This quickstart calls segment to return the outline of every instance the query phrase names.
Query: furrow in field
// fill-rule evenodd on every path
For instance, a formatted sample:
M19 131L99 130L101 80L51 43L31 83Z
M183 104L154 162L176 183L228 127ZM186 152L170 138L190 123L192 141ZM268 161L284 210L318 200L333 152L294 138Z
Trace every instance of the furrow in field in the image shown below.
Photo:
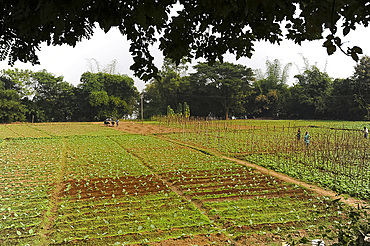
M58 213L50 238L53 243L91 243L105 239L109 241L126 239L125 244L167 239L163 237L176 237L185 233L195 234L209 231L213 226L208 217L203 214L191 203L180 197L151 170L136 157L131 154L114 141L112 141L113 137L97 136L76 136L66 139L68 149L65 159L64 175L60 180L61 188L58 194L61 199L58 208ZM119 136L123 139L129 139L133 136ZM159 232L163 232L161 237ZM138 239L137 234L141 235ZM157 239L153 238L155 234Z
M131 143L126 144L117 136L116 141L140 158L147 167L155 173L175 192L186 200L191 201L203 213L213 220L216 226L230 232L233 236L236 229L238 235L253 231L250 226L278 223L284 224L290 222L306 227L316 223L313 217L303 219L308 212L305 207L295 206L295 209L287 209L276 212L276 208L265 206L260 199L273 200L277 203L287 198L293 206L302 201L309 201L314 198L315 194L300 187L283 181L267 174L263 174L247 166L215 156L208 155L192 149L159 139L140 136L128 141ZM213 210L212 206L219 206L219 202L232 201L237 205L247 200L252 201L260 206L262 213L258 213L245 210L245 213L237 213L236 218L227 218L221 219L211 212ZM321 210L310 209L309 213L324 213L326 199L315 205ZM244 218L252 215L253 219ZM230 207L224 209L234 211Z

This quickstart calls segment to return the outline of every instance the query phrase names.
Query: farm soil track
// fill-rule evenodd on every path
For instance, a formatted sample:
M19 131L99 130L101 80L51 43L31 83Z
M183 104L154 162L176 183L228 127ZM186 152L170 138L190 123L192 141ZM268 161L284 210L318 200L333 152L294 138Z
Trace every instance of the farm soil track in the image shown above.
M238 163L255 169L264 175L274 176L284 182L298 185L307 189L315 193L319 196L327 196L337 200L338 194L332 191L323 189L317 186L305 183L280 173L237 159L224 156L220 153L213 152L215 155ZM165 246L170 245L210 245L211 243L216 241L220 245L230 245L228 240L230 240L227 235L197 235L191 238L172 239L152 244L155 245L161 245ZM118 126L114 126L114 129L130 133L146 135L173 132L174 129L156 125L152 125L147 123L129 122L120 122ZM234 241L235 245L269 245L273 243L276 244L281 241L281 237L268 233L264 235L251 235L247 237L245 236L237 240L237 242ZM350 198L340 197L343 202L353 206L365 204L363 201ZM179 193L182 193L181 188L179 190L179 183L171 184L171 182L165 182L171 186L171 189L175 190ZM285 196L287 192L279 192L272 197ZM306 196L300 192L291 195L300 197ZM306 233L303 231L297 231L296 236L301 236ZM235 198L231 197L228 199L239 199L240 197ZM199 149L198 147L190 146L195 149ZM225 198L221 198L221 200L226 200ZM195 204L199 207L200 204ZM165 179L167 177L160 177ZM103 125L103 123L97 123ZM170 140L168 140L174 142L176 141Z
M156 125L146 123L136 122L119 122L119 125L112 126L108 126L113 128L114 129L126 132L137 134L147 135L159 133L169 133L175 131L177 131L177 129L173 128ZM108 127L101 122L95 122L95 124L98 124L103 126L104 127Z

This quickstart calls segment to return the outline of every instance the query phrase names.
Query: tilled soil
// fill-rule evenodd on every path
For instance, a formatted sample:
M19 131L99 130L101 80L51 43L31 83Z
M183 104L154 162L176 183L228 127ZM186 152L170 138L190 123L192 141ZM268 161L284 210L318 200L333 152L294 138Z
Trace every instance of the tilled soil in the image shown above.
M161 245L165 246L170 245L212 245L216 242L216 245L266 245L277 244L283 240L275 235L268 233L264 235L252 235L243 237L231 242L227 235L220 234L210 235L198 235L190 237L171 239L155 243L151 243L151 245ZM317 186L305 183L285 175L238 159L226 157L218 153L214 153L218 156L230 160L235 161L246 166L254 168L262 174L272 176L278 179L278 183L286 182L298 185L307 189L315 193L319 196L327 196L336 199L339 197L346 203L353 206L357 206L357 204L364 204L362 201L351 198L346 198L338 196L335 192L329 190L325 190ZM130 133L146 135L164 133L176 131L176 130L162 126L145 123L131 122L120 122L118 126L114 126L114 129ZM173 182L166 177L158 174L158 178L166 182L172 190L182 193L182 185L195 184L206 180L192 180L190 181L185 179L179 182ZM304 200L305 194L300 190L279 191L274 194L267 194L266 198L270 196L275 197L290 195L293 197L302 197ZM210 199L212 201L229 199L228 200L244 198L249 198L245 195L235 197ZM127 187L128 192L132 192L138 188ZM144 191L142 191L144 195L146 192L151 193L151 189ZM228 180L224 180L226 184L233 181ZM222 193L222 191L216 191L209 191L211 192ZM296 232L303 235L305 232ZM203 195L200 191L197 195ZM109 188L107 192L112 191ZM216 185L213 189L217 189ZM103 126L103 123L98 123ZM196 206L201 206L201 203ZM205 203L207 200L203 200Z

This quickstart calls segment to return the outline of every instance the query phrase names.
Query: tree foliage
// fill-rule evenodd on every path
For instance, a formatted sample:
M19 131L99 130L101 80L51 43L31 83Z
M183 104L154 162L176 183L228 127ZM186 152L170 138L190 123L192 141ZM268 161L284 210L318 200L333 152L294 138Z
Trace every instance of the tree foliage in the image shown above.
M370 57L368 56L364 56L355 67L355 70L353 78L354 84L354 90L355 100L361 110L366 113L366 119L370 121Z
M103 120L109 117L120 118L126 115L131 115L135 109L139 94L134 84L133 79L125 75L118 75L103 73L96 73L86 72L81 77L81 83L78 88L78 96L80 97L79 102L84 105L80 109L80 116L88 120Z
M76 87L64 81L62 76L57 77L45 70L34 72L15 69L16 70L3 70L0 74L0 122L10 122L27 120L31 122L60 121L86 121L101 120L110 117L120 118L126 115L131 115L137 107L138 92L134 84L133 79L125 75L114 75L102 73L95 74L90 72L84 73L81 77L81 83Z
M328 106L330 109L329 113L330 117L335 119L350 120L363 119L363 117L359 117L359 115L363 115L363 113L356 102L354 90L354 81L349 78L347 79L337 79L333 81L333 87Z
M59 122L68 121L72 118L74 111L76 110L74 88L72 85L67 82L65 82L63 77L56 77L52 74L47 72L46 70L41 70L43 71L36 72L32 74L34 91L33 99L32 100L35 104L35 108L33 112L29 112L33 115L36 115L38 121L55 121Z
M0 123L9 123L17 121L24 121L25 119L25 114L24 114L26 110L25 106L21 104L20 100L19 95L16 91L12 90L1 90L0 88Z
M266 60L266 71L264 74L261 70L257 70L257 79L253 83L253 91L251 100L254 104L252 111L254 115L266 117L273 117L277 116L281 113L284 113L284 102L283 100L288 88L286 83L289 76L289 70L291 66L291 62L283 66L277 58L273 61Z
M10 69L6 70L4 69L0 71L0 81L1 81L4 88L5 89L14 90L19 94L20 98L23 98L32 94L33 92L33 88L32 84L33 84L32 76L33 72L29 70L25 70L19 69L15 68L17 69Z
M229 119L230 112L234 115L240 115L245 113L245 105L247 97L250 92L250 87L253 76L252 68L248 68L242 65L237 65L230 63L219 63L219 62L210 67L205 63L200 63L194 67L197 71L189 76L191 95L195 95L202 91L202 95L196 99L201 103L205 101L207 105L212 105L209 111L219 116L224 115L225 119ZM193 107L189 100L190 107L193 108ZM195 99L191 101L194 103Z
M176 108L180 104L184 103L184 94L188 89L189 85L187 79L181 76L186 74L187 68L186 61L184 60L179 64L177 65L169 59L165 59L161 70L159 71L160 77L152 80L146 87L143 92L144 97L145 101L145 106L144 117L148 117L156 115L166 115L167 109L168 104L171 108Z
M234 0L163 0L159 1L137 0L110 0L82 0L78 1L64 0L59 1L43 0L3 0L0 5L0 60L8 59L10 65L18 60L35 64L39 62L36 53L40 48L41 43L45 42L49 45L60 45L65 44L73 46L84 38L90 39L96 24L106 32L115 26L131 42L130 49L134 62L131 67L140 78L144 80L157 76L158 70L153 63L153 57L150 53L150 48L155 42L159 42L159 47L163 54L178 64L182 58L204 58L210 63L223 60L223 55L228 52L233 54L238 58L243 56L251 57L254 51L253 46L255 42L265 40L275 44L286 38L300 44L304 41L322 39L328 54L334 53L338 48L355 60L362 51L360 47L345 47L340 37L349 33L359 25L368 26L370 7L367 1L347 0L325 1L271 0L256 1ZM327 29L331 33L324 38L323 34ZM174 9L179 9L175 14Z
M316 66L312 66L310 70L306 70L303 74L296 75L295 77L299 81L294 86L291 92L291 105L294 105L294 108L291 108L291 113L301 118L312 119L319 118L323 118L327 117L328 112L328 100L330 96L332 85L332 79L325 73L320 71Z
M161 78L152 80L141 94L144 100L144 117L149 118L156 115L174 114L186 117L205 117L209 116L221 118L236 117L262 117L285 118L360 120L369 120L369 58L364 56L356 66L353 76L346 79L333 79L316 67L307 65L304 72L295 76L297 83L290 87L284 83L282 66L278 61L267 62L266 73L256 78L250 68L229 63L222 63L216 62L211 68L205 62L194 66L195 72L186 75L186 64L178 66L169 60L165 62L163 68L160 72ZM57 77L44 70L37 72L16 69L0 71L0 122L28 121L33 122L56 121L87 121L102 120L108 117L119 118L137 113L139 94L132 79L124 75L85 72L81 77L81 83L76 87L64 81L62 76Z
M345 79L332 79L324 72L320 71L318 67L309 65L308 60L303 72L295 76L297 82L292 86L288 86L285 79L288 75L290 64L284 66L277 60L266 62L266 72L259 71L256 76L250 75L247 80L243 82L243 71L247 74L251 73L250 68L240 67L233 64L223 63L217 63L210 67L205 63L200 63L193 68L197 71L188 75L181 76L181 72L173 64L164 66L162 80L154 80L147 85L143 93L145 99L144 110L144 117L149 118L155 115L166 115L168 106L173 109L175 113L184 112L185 102L190 106L191 116L205 117L210 116L226 118L227 108L222 105L229 105L229 116L245 118L253 117L321 119L365 120L368 114L363 100L359 102L359 98L367 98L366 87L366 80L359 83L355 79L367 77L355 76ZM369 67L361 65L367 59L363 57L364 61L360 62L356 71L370 71Z

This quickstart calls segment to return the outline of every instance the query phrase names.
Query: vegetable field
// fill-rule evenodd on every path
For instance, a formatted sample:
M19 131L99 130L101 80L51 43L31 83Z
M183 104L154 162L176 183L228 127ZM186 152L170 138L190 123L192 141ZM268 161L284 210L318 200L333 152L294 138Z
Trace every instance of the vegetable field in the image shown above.
M328 198L320 197L310 191L226 159L153 136L123 133L112 127L86 123L53 123L38 124L0 125L0 245L109 245L154 244L174 240L175 244L193 245L200 244L233 245L247 244L253 235L277 235L270 241L263 241L269 245L279 245L287 234L305 230L308 234L322 224L330 223L340 217ZM176 138L183 136L182 141L195 137L193 131L170 133L167 137ZM283 158L290 151L282 152L272 153L270 163ZM258 162L263 153L254 152L248 157ZM306 158L313 158L307 154Z
M294 121L249 120L239 121L183 121L167 119L162 124L173 129L171 133L160 134L165 137L203 148L212 150L269 168L307 182L311 182L338 192L368 200L370 199L370 139L365 139L361 130L365 126L370 129L370 122ZM310 145L307 149L304 142L305 131L310 133ZM296 136L298 128L301 130L301 137L299 141Z

